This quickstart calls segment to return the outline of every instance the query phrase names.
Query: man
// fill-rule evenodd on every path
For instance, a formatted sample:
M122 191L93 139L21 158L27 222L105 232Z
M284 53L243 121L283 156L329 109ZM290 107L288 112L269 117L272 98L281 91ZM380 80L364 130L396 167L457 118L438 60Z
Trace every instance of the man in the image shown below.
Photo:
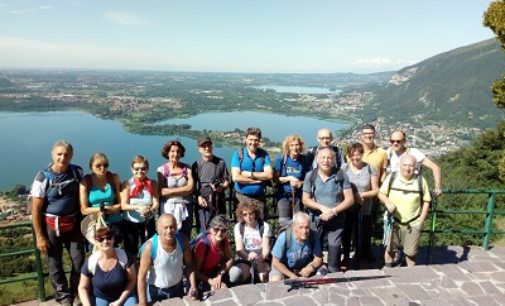
M292 227L287 229L279 235L272 250L272 270L270 273L270 281L277 281L281 280L285 277L289 278L308 277L314 274L321 267L323 262L321 245L316 232L311 229L311 223L310 218L305 212L296 212L293 217Z
M317 162L317 168L307 174L304 181L302 201L309 209L309 214L312 219L312 227L318 231L318 237L323 245L327 241L328 251L328 268L329 272L334 272L339 271L340 253L340 246L344 223L344 211L351 207L354 202L353 192L348 178L344 171L335 167L335 153L329 148L321 148L316 156Z
M243 202L254 202L259 204L264 211L265 201L265 192L266 182L273 178L273 171L270 162L270 155L264 150L259 148L261 137L261 130L255 127L251 127L246 130L246 136L245 140L246 148L241 148L233 154L231 164L232 178L234 182L234 186L236 193L235 204Z
M147 305L148 301L146 294L146 282L151 303L175 297L182 298L184 294L183 273L183 266L186 265L186 273L188 274L191 287L188 293L189 296L196 297L197 291L191 248L185 236L177 233L177 225L176 220L173 215L167 214L162 214L158 221L157 234L148 240L142 247L137 284L138 291L139 305Z
M375 126L371 124L364 124L361 129L360 138L360 142L364 148L364 154L362 160L367 163L374 167L375 173L376 171L380 183L384 180L386 174L387 160L387 156L386 151L382 148L377 146L375 142L375 138L376 132Z
M416 169L420 170L421 165L425 166L431 170L433 174L435 188L434 189L434 194L439 197L442 193L442 184L441 171L440 167L428 158L421 152L418 149L406 147L406 134L400 130L396 130L391 134L390 139L391 147L387 149L387 156L389 164L388 168L389 172L395 172L399 170L400 166L400 161L401 157L407 154L414 156L416 159Z
M393 264L394 252L399 246L403 247L407 266L411 267L415 264L415 260L418 249L418 245L423 225L428 213L431 198L426 180L415 173L416 165L416 159L413 155L405 154L400 159L400 171L391 173L386 179L380 189L379 195L379 199L384 203L389 214L394 214L393 232L389 243L387 243L384 257L386 266L391 267Z
M80 270L84 261L84 246L79 224L80 218L79 183L82 177L82 167L70 164L73 154L73 148L71 144L60 139L52 147L52 162L49 167L39 172L36 176L31 188L32 208L32 217L35 234L37 249L48 257L48 263L49 275L56 291L56 301L63 305L71 305L74 298L77 294L77 287L79 282ZM68 283L63 267L63 250L64 246L71 257L72 268Z
M195 194L199 206L198 213L198 218L200 227L200 231L206 230L208 224L213 217L218 214L226 214L225 199L224 191L229 185L228 171L224 160L218 157L213 155L213 147L212 140L207 136L202 136L197 143L201 158L193 163L192 167L193 175L196 181L195 188Z
M361 126L360 138L360 142L363 146L364 150L362 160L372 166L379 180L379 184L384 180L386 175L387 157L386 151L375 143L376 130L374 125L370 124L365 124ZM376 220L377 210L380 204L378 198L374 197L372 200L370 211L362 214L361 224L362 230L361 244L362 252L362 257L370 262L375 261L371 246L372 235L374 223L374 220Z
M328 147L332 149L336 157L336 166L338 170L345 161L339 150L336 146L332 146L333 138L332 131L327 128L323 128L317 131L317 137L318 145L310 148L307 152L306 157L307 172L317 167L317 162L316 158L318 151L324 148L328 148Z

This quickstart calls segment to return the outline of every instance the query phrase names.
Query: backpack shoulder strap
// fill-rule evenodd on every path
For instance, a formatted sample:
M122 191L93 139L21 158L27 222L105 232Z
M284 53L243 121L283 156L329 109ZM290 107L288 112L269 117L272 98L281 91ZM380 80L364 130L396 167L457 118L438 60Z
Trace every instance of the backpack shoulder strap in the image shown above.
M150 256L152 261L154 261L156 257L159 244L159 238L158 234L156 234L150 239L151 241L151 249Z
M288 156L287 154L282 156L281 168L279 172L281 176L283 176L287 175L287 171L286 166L288 158ZM283 173L284 171L284 175Z
M390 177L390 179L388 183L388 187L386 195L389 196L389 194L393 184L393 182L396 176L396 172L391 172Z
M243 154L243 149L245 148L241 147L238 149L239 165L240 169L242 169Z
M420 207L424 206L423 205L424 192L423 187L423 179L422 175L418 174L417 178L418 184L418 189L420 200Z
M98 266L98 261L100 258L102 254L99 252L95 252L90 256L88 260L88 264L87 268L89 272L93 275L95 275L96 269L97 264Z
M185 252L185 247L184 240L180 233L176 233L176 241L180 246L183 253Z
M239 225L239 230L242 237L242 238L244 237L245 227L245 222L241 222Z
M261 219L259 219L258 222L259 227L259 231L261 239L263 238L264 230L264 221Z
M163 176L166 178L168 178L170 175L170 171L169 167L167 163L164 163L162 168L163 172Z
M293 234L292 227L288 227L285 231L285 251L287 251L290 247L291 246L292 234Z
M123 269L124 269L127 267L128 261L128 257L126 253L123 249L117 248L115 248L115 250L118 261Z

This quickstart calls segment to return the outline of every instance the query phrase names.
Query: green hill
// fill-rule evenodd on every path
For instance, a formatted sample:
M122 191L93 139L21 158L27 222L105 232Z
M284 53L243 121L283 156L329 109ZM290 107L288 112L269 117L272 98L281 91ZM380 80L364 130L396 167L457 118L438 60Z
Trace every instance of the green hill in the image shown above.
M498 111L492 100L490 85L492 81L500 77L505 70L505 54L498 43L492 38L478 43L456 49L434 56L419 63L402 69L396 73L386 85L372 89L375 95L369 106L362 112L365 119L372 120L378 117L384 117L387 122L405 121L413 123L412 120L423 123L436 122L451 126L482 127L493 127L504 115L502 111Z

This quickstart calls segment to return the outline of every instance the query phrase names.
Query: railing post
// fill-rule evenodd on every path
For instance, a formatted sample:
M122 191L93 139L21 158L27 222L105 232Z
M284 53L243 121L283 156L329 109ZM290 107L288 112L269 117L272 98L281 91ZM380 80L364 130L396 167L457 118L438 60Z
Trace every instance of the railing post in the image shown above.
M429 265L429 261L431 256L431 249L433 246L435 238L435 233L437 217L437 199L436 197L433 193L431 194L432 198L432 208L431 206L432 212L431 227L429 237L429 242L426 260L426 265Z
M493 229L492 227L492 223L494 218L494 211L496 200L496 192L491 192L488 199L487 204L486 212L485 229L485 234L483 238L483 241L482 248L487 251L489 248L489 246Z
M42 264L41 254L37 247L35 232L32 225L32 232L34 244L36 269L38 282L38 291L39 299L42 303L46 301L45 286Z

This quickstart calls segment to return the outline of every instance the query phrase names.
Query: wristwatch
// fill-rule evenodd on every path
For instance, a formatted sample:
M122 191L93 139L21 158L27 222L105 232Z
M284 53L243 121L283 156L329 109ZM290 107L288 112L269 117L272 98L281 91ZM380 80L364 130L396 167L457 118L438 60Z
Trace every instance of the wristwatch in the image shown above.
M221 270L219 273L221 276L225 274L227 272L225 270Z

